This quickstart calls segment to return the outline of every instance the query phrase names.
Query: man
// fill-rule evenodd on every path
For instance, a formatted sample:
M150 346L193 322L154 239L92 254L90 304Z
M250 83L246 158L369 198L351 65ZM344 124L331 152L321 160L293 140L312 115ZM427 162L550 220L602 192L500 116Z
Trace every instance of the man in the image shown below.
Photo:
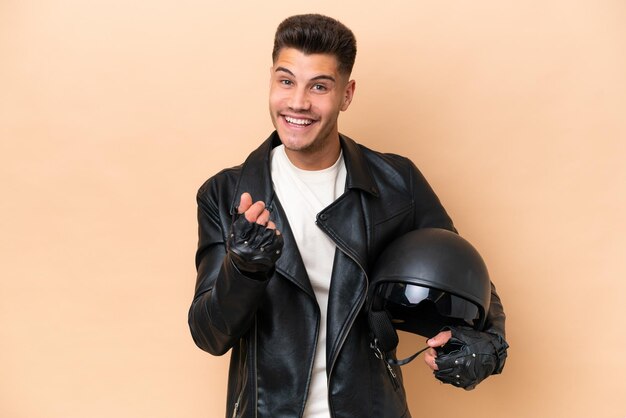
M279 25L275 37L270 78L269 111L276 131L239 166L221 171L205 183L198 192L199 247L195 258L198 272L195 294L189 313L189 325L196 345L212 354L221 355L232 349L228 387L227 417L316 418L409 417L400 369L393 367L395 378L390 380L389 370L370 348L370 332L363 312L371 267L383 248L396 237L416 228L433 227L455 230L451 220L422 175L409 160L398 156L374 152L339 134L337 123L339 113L349 108L356 86L350 75L356 54L356 42L351 30L335 20L321 15L303 15L290 17ZM504 336L504 312L494 289L485 330ZM447 330L427 342L432 347L440 347L451 337ZM436 350L428 350L425 362L436 371Z

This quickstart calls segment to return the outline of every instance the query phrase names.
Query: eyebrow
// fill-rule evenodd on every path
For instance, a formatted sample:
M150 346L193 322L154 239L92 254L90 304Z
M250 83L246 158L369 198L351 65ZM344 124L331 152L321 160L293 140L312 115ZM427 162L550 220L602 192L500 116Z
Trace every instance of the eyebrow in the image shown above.
M336 82L335 78L329 75L326 75L322 74L314 77L309 81L326 80L330 80L328 81ZM278 66L275 70L275 72L283 72L287 73L293 77L295 77L295 74L287 68Z

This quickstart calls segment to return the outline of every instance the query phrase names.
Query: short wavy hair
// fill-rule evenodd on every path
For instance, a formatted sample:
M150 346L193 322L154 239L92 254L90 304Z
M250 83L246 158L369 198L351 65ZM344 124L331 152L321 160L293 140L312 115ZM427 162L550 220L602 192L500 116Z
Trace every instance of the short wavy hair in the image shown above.
M273 63L275 62L282 48L294 48L306 54L329 54L335 56L338 62L338 69L340 73L350 75L356 58L356 38L350 29L340 22L330 17L318 14L304 14L289 17L279 24L275 36L272 54Z

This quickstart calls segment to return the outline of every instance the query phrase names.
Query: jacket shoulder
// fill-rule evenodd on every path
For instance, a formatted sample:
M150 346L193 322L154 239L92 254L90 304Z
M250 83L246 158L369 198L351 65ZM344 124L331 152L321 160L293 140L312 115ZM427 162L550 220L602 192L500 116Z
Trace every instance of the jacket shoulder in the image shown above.
M365 146L359 144L359 147L361 147L362 151L368 160L375 163L380 163L399 170L403 170L410 169L414 167L414 163L407 157L398 154L392 153L386 153L373 150Z
M423 177L416 166L408 157L393 153L386 153L373 150L365 146L358 144L368 164L369 169L377 183L381 183L388 187L394 186L401 188L410 187L416 177Z
M242 169L243 164L223 169L206 180L199 188L197 194L199 198L207 196L215 192L218 187L221 188L226 185L234 185L239 177Z

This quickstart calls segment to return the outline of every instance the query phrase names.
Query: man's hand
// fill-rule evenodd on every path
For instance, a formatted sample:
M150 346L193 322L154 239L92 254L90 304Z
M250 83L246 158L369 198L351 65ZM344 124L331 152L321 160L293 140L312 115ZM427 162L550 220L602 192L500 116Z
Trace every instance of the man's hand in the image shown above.
M270 214L261 200L253 203L250 193L242 193L238 210L238 215L231 227L228 243L228 251L235 266L243 272L251 274L255 278L263 278L273 270L275 262L282 252L283 238L276 226L270 219Z
M438 366L436 363L437 353L436 348L443 347L450 339L453 333L449 330L446 331L443 331L427 341L427 345L432 348L430 348L426 351L424 356L424 360L428 366L434 371L438 371Z
M430 347L425 357L426 362L434 372L435 377L440 381L470 390L490 375L500 373L506 360L508 345L504 339L499 335L478 331L469 327L455 326L445 330L427 342Z
M244 214L245 218L251 223L256 223L270 229L276 229L276 225L271 221L269 220L270 214L266 208L264 202L258 201L253 203L251 195L246 192L241 195L238 210L238 214ZM278 235L281 232L276 231Z

